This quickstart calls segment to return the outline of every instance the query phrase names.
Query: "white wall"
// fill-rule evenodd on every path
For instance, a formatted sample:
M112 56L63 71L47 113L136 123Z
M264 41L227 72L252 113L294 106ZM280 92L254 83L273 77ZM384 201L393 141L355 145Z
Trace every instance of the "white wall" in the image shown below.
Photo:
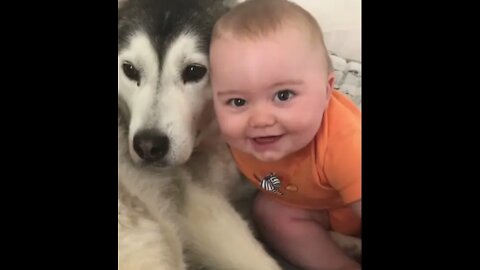
M291 0L304 8L312 14L318 21L324 33L326 45L329 50L344 58L361 61L361 0Z

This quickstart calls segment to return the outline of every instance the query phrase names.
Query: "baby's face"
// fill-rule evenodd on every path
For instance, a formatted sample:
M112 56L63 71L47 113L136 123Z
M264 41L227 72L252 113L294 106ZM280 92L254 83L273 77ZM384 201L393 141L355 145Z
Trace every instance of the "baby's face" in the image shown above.
M252 41L247 39L240 40L227 36L214 40L210 49L210 65L214 104L221 131L231 147L250 154L263 161L276 161L306 146L314 137L319 128L333 85L333 74L328 74L325 56L321 48L314 48L307 36L294 28L286 27L272 35Z

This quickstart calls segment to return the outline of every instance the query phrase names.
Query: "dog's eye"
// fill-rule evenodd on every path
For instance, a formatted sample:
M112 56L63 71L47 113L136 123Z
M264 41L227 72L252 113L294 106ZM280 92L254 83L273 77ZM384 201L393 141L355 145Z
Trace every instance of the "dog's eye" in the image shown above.
M182 75L182 79L184 83L192 82L196 82L203 78L206 73L207 69L203 65L197 64L191 64L193 65L189 65L183 70Z
M131 63L127 62L125 63L123 63L122 67L123 71L125 74L129 79L137 82L137 85L139 85L140 80L140 76L139 72Z

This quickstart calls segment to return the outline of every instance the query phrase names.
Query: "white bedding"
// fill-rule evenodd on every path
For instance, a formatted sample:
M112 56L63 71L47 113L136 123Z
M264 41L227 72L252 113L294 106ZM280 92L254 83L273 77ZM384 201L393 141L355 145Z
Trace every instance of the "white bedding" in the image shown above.
M335 83L334 87L338 89L344 93L352 99L357 105L361 110L361 62L346 59L336 55L330 54L335 72Z

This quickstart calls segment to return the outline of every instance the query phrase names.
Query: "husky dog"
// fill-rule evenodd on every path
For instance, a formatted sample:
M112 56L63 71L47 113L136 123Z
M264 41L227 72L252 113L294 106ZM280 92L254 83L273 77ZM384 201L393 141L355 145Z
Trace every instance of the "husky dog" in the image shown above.
M248 184L240 178L226 146L220 137L214 118L209 77L207 55L211 29L217 17L227 10L229 1L212 0L128 0L119 2L118 19L118 256L118 269L184 269L198 267L209 269L281 269L256 239L248 224L232 206L236 198L248 193Z

